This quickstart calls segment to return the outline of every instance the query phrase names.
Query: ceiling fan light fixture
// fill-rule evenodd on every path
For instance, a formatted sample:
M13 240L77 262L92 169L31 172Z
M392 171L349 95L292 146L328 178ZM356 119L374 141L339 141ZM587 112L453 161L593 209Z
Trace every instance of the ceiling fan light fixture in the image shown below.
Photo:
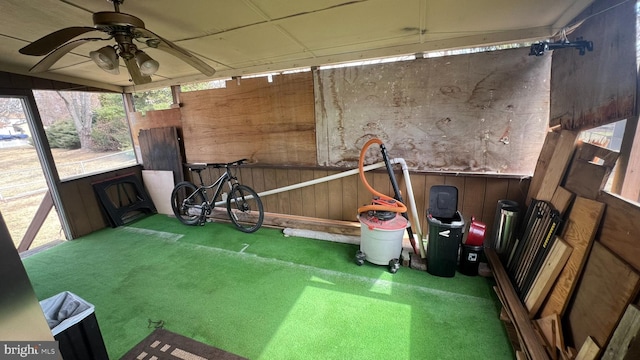
M109 73L114 74L119 74L119 59L115 49L111 46L105 46L95 51L91 51L90 54L91 59L103 70Z
M150 76L156 73L159 67L159 63L141 50L138 50L135 54L136 61L140 69L141 74L146 76Z

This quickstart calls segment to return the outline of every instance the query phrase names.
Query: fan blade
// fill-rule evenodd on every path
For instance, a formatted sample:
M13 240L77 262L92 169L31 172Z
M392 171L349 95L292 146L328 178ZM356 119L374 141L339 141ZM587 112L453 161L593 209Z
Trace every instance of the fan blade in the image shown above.
M58 47L41 60L28 71L31 72L43 72L47 70L56 62L63 56L75 48L87 42L91 41L104 40L101 38L85 38L72 41Z
M98 29L90 27L68 27L54 32L43 37L20 49L19 52L26 55L42 56L47 54L68 41L79 35L92 31L99 31Z
M139 85L149 83L152 81L151 77L142 75L134 57L129 59L123 59L127 67L128 71L131 76L132 80L134 84Z
M137 28L135 31L143 37L153 39L157 39L159 42L154 47L153 42L147 43L150 47L159 49L168 53L176 57L190 65L202 73L208 76L211 76L215 74L215 70L210 66L183 48L167 40L144 28Z

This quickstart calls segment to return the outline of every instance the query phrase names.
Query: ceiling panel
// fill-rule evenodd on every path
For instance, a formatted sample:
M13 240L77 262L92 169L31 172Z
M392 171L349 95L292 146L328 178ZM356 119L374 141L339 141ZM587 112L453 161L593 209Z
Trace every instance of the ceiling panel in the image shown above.
M373 46L381 40L394 39L405 39L412 36L415 42L419 41L420 30L419 0L404 0L397 2L377 0L353 4L352 6L336 8L321 12L312 13L275 22L286 31L291 34L311 51L349 45L369 43ZM307 29L317 29L311 32ZM407 40L400 40L403 44ZM388 15L394 12L394 16Z
M232 68L237 68L239 63L252 63L261 59L268 59L289 54L303 53L304 48L276 26L269 23L264 23L255 26L233 30L224 33L187 41L179 43L205 57L226 65Z
M141 18L146 28L192 52L217 70L213 78L244 75L264 71L277 71L300 66L317 66L331 63L465 47L473 47L499 43L548 38L588 6L593 0L478 0L472 1L414 0L184 0L126 0L119 10ZM112 4L104 0L1 0L0 5L0 68L23 74L41 58L18 54L19 49L49 33L70 26L93 26L92 13L99 11L113 11ZM127 76L115 77L102 71L88 60L88 52L99 47L95 42L77 48L63 58L47 73L37 75L50 78L68 76L83 77L95 87L102 81L107 88L128 85ZM141 87L165 86L206 78L201 73L170 55L148 48L148 53L160 62L160 70L153 83Z
M305 13L319 12L336 7L343 6L347 6L358 1L348 0L318 0L310 2L306 1L276 0L248 0L247 2L251 4L262 12L271 19L277 19Z

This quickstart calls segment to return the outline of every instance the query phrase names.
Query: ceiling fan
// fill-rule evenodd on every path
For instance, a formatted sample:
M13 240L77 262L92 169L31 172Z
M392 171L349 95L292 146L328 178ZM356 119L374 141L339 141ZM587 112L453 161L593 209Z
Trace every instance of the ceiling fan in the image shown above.
M159 63L138 48L134 41L166 52L180 59L206 75L211 76L215 73L214 69L188 51L146 29L143 21L135 16L120 12L119 7L125 0L106 0L113 3L115 11L93 13L94 27L77 26L64 28L47 35L20 49L19 52L26 55L40 56L47 55L28 71L33 72L42 72L47 70L63 56L78 46L91 41L115 40L116 45L108 45L90 53L91 59L104 71L114 74L119 74L119 58L123 59L134 84L138 85L151 82L151 76L159 69ZM109 38L91 37L72 40L76 37L93 31L98 31L108 34Z

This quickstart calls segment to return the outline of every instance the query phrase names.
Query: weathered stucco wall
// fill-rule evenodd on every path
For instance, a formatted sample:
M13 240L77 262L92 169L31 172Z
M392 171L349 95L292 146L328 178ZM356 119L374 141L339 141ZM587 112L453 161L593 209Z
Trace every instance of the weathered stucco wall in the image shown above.
M532 175L548 126L549 98L549 84L551 57L528 57L528 49L511 50L452 56L382 64L314 71L316 106L316 138L318 149L318 164L330 166L356 166L361 146L372 137L378 137L385 143L391 156L405 158L411 169L429 171L454 171L523 174Z

